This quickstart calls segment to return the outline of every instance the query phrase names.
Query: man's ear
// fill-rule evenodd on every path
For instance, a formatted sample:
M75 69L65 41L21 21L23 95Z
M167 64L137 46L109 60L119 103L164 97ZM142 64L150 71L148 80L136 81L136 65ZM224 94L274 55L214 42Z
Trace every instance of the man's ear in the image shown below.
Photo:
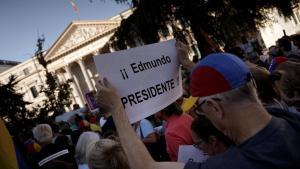
M214 115L215 116L219 118L219 119L223 119L224 117L224 111L222 106L219 102L212 99L208 99L206 100L206 104L205 108L209 109L207 110L213 113Z

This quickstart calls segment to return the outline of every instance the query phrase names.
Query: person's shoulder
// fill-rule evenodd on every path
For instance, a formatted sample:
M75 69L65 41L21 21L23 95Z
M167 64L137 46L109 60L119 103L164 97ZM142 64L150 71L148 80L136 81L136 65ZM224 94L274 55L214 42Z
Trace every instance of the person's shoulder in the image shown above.
M285 110L277 108L267 108L267 110L272 116L277 118L284 119L286 122L296 124L296 125L298 124L299 129L300 127L300 114L298 113L288 111L290 110Z
M59 145L51 143L52 144L49 144L43 147L41 151L41 152L56 153L64 150L68 150L69 153L69 148L64 146Z
M41 151L37 153L36 158L39 161L49 156L58 152L62 150L63 149L55 144L51 143L49 144L48 144L42 147Z
M186 113L184 113L180 116L183 118L189 121L193 121L193 117L190 115Z
M103 127L110 126L114 125L114 122L112 116L111 116L107 118L105 123L104 123Z
M145 130L146 133L144 134L149 134L155 131L154 130L152 123L148 120L146 119L142 119L140 123L140 127L141 125L143 132Z
M59 147L55 144L51 143L49 144L48 144L42 147L41 151L40 152L42 153L48 151L55 151L59 149Z
M245 164L247 163L243 157L240 152L238 148L232 147L234 148L231 148L224 153L211 157L206 161L203 163L192 162L188 162L185 166L184 169L217 169L224 168L225 165L226 167L226 169L241 168L245 168Z
M203 169L202 164L203 163L193 162L189 162L185 164L184 169Z
M208 159L202 166L202 168L207 168L214 169L224 168L225 165L227 169L242 168L246 169L252 167L247 166L246 163L247 165L249 161L245 158L242 152L242 150L236 147L232 147L225 152L221 154L219 154Z

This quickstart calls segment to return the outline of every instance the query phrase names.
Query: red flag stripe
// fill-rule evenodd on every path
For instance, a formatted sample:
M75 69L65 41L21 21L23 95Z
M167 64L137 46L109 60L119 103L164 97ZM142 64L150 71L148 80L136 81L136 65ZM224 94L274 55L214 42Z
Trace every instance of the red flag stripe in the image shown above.
M73 12L78 12L78 9L76 4L75 3L75 2L71 1L73 0L70 0L71 5L73 10L75 11Z

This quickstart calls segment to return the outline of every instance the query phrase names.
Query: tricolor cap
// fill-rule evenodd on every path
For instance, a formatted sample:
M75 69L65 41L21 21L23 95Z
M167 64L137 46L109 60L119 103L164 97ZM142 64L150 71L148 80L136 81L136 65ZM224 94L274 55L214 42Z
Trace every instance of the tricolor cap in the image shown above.
M272 59L269 69L269 70L272 74L276 68L282 63L286 62L288 59L287 58L283 56L278 56L280 57L276 57Z
M215 53L209 55L197 63L191 74L190 92L192 96L197 97L202 97L209 96L229 91L233 89L238 88L248 83L251 78L251 74L249 69L245 63L235 55L227 53Z

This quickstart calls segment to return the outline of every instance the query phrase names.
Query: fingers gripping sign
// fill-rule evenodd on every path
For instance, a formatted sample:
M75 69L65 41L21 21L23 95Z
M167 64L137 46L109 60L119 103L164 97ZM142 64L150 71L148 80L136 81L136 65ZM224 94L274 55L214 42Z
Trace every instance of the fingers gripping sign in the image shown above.
M189 70L190 71L192 70L195 65L188 57L189 55L189 47L185 44L179 41L176 41L175 45L177 52L177 56L179 61L185 69Z
M118 94L117 96L116 90L106 78L104 78L103 81L99 80L98 82L99 82L96 86L97 90L98 88L97 97L97 104L107 111L113 112L115 112L111 110L115 110L123 106L120 100Z
M179 41L176 41L175 46L177 51L178 57L180 63L185 62L186 60L190 60L188 58L189 50L188 46L185 44Z
M177 50L178 53L182 53L187 54L189 53L189 49L188 46L180 41L176 41L175 46Z

